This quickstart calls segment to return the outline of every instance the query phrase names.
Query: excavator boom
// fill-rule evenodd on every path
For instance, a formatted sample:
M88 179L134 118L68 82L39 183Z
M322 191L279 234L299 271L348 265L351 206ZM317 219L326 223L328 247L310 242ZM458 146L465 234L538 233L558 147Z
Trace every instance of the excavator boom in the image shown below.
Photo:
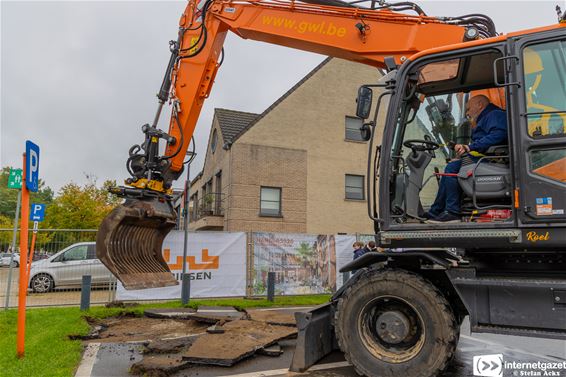
M358 7L338 0L329 0L323 3L313 0L307 2L251 0L243 1L208 0L202 1L190 0L180 20L178 40L171 42L171 57L159 95L159 106L153 123L142 127L145 137L144 143L131 147L127 167L132 177L126 180L127 187L114 188L114 192L126 198L126 203L118 207L102 222L97 240L97 255L127 289L156 287L177 284L161 255L162 241L175 224L176 214L171 205L171 183L182 174L185 156L204 102L209 95L222 57L224 40L229 31L245 38L341 58L381 68L400 64L414 54L430 48L458 43L470 39L496 35L493 23L486 16L474 15L452 18L429 17L414 3L382 4L371 9ZM168 133L158 130L157 125L162 108L167 101L171 104L172 112ZM160 139L166 142L164 156L158 155Z

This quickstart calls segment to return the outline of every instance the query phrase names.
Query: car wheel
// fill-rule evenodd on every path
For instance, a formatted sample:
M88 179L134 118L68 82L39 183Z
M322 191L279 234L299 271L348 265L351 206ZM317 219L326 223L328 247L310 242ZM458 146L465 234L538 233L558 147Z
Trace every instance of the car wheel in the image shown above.
M17 261L13 261L12 263L12 267L16 268L19 267L19 263Z
M41 274L34 276L31 281L31 287L34 293L44 293L48 292L52 290L54 286L53 278L50 276L46 274Z

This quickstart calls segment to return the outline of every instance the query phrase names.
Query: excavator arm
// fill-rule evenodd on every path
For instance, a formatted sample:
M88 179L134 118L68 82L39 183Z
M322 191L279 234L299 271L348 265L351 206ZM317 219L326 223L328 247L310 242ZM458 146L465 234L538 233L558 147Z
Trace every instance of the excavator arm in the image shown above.
M228 32L232 32L244 38L345 59L385 69L388 62L400 64L414 54L430 48L457 43L470 39L495 35L494 26L490 19L479 14L454 18L441 18L428 16L414 3L381 4L370 9L357 7L339 0L327 0L323 5L317 0L307 2L251 0L228 1L222 0L190 1L180 19L178 40L171 42L171 56L158 97L159 105L153 124L142 126L146 141L131 148L127 166L131 177L126 180L127 187L116 187L113 192L126 198L126 202L117 208L102 221L97 240L97 255L128 289L156 287L177 284L161 255L161 245L168 232L175 226L176 214L171 205L171 183L182 174L185 156L204 102L209 95L222 58L224 41ZM163 107L168 101L173 109L167 134L156 127ZM165 155L159 156L159 140L166 141Z

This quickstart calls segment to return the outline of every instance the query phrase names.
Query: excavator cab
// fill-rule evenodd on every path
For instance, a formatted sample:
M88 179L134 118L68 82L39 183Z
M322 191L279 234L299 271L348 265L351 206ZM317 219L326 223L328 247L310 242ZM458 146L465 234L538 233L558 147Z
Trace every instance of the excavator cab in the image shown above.
M367 192L369 197L368 210L382 244L392 247L483 247L512 247L514 243L527 245L526 237L519 237L521 228L527 228L530 224L548 220L557 225L565 220L563 186L566 153L561 144L565 134L564 100L566 92L563 81L564 67L560 62L564 59L563 33L557 32L555 37L524 39L514 45L520 53L511 56L505 43L494 42L484 46L457 50L449 49L420 57L396 67L394 77L388 77L388 85L378 83L383 89L374 105L378 112L386 97L389 103L381 147L375 148L372 142L378 132L373 132L369 148ZM466 116L466 103L480 94L488 97L491 103L505 111L507 126L507 138L483 151L464 156L459 171L445 173L445 166L457 156L451 148L456 144L468 144L474 126ZM423 216L437 198L441 178L449 175L457 180L461 193L459 220L442 223L428 221Z

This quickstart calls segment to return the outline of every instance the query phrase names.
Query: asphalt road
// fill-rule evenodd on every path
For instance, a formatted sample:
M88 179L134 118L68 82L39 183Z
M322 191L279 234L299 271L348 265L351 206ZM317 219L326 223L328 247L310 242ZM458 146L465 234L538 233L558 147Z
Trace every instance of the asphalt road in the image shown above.
M566 362L566 341L485 334L470 334L467 319L461 327L461 336L456 355L443 377L458 377L473 376L473 364L474 356L498 354L502 354L504 362L531 363L555 363ZM357 376L354 370L344 359L343 355L337 351L329 355L304 373L298 374L287 372L295 347L295 340L280 342L285 353L279 357L256 356L243 361L230 368L220 367L193 366L170 375L174 377L198 376L203 377L253 377L276 376L345 377L353 377ZM141 360L141 345L134 343L107 343L101 344L96 343L89 345L76 377L110 377L129 376L128 372L132 364ZM499 376L555 376L566 377L566 368L559 370L555 370L556 374L528 374L532 370L506 369Z

